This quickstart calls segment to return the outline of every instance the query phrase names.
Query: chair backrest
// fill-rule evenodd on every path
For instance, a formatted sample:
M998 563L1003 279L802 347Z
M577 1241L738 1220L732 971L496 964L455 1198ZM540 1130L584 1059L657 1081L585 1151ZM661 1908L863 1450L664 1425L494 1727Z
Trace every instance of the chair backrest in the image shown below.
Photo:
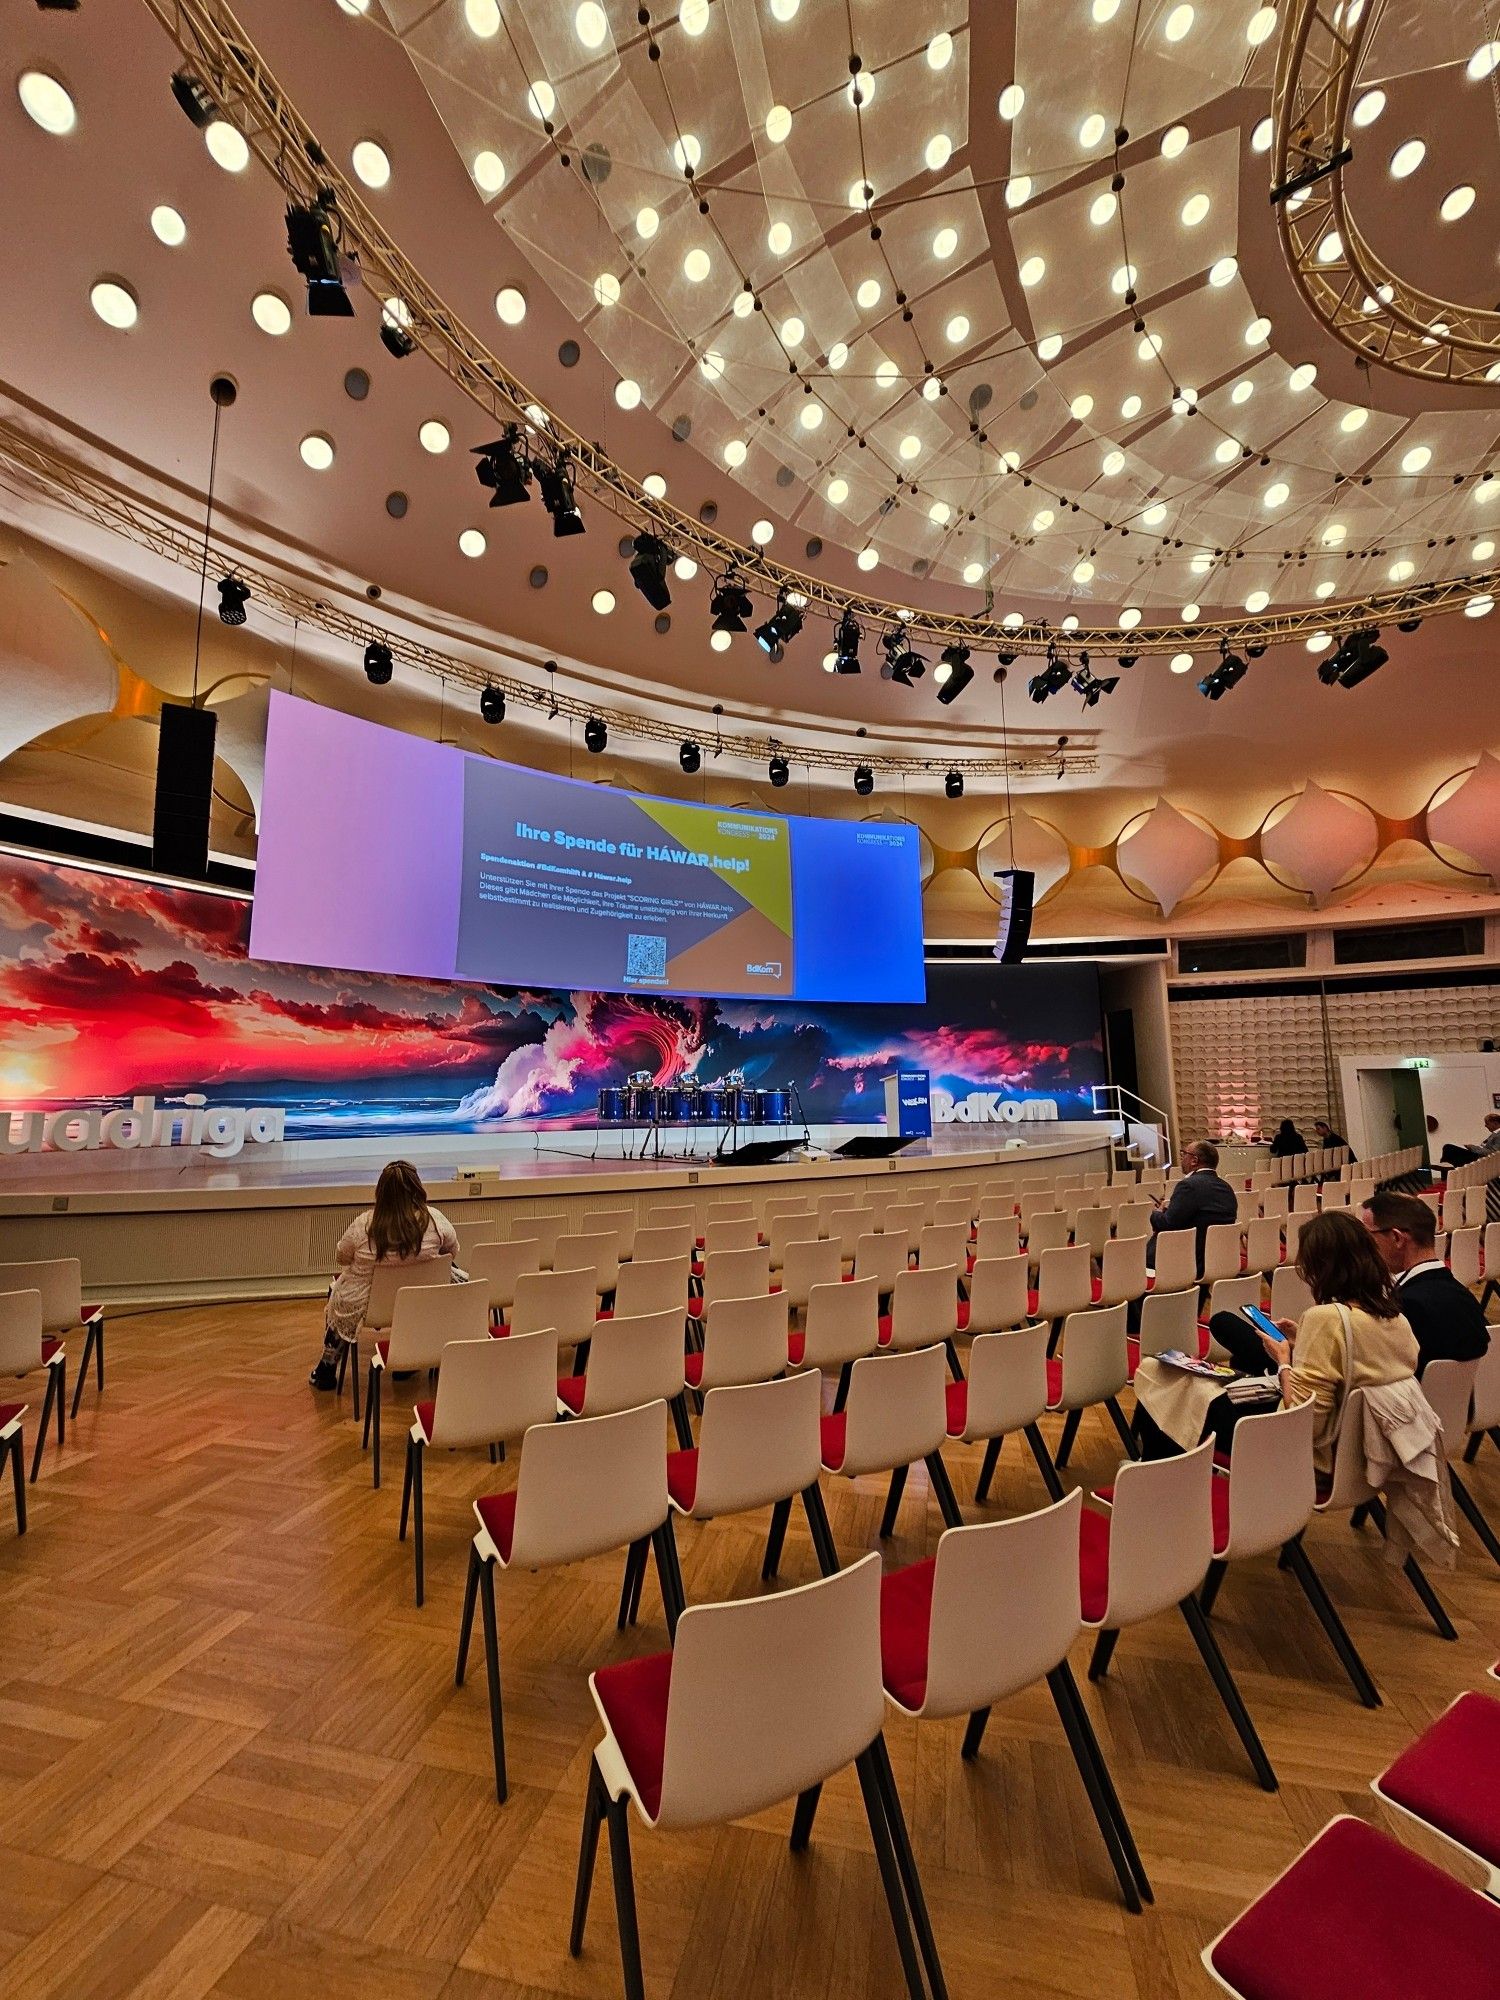
M819 1480L821 1387L819 1375L811 1371L777 1379L765 1378L749 1384L715 1387L706 1392L700 1429L694 1516L701 1519L754 1509L796 1496Z
M1305 1217L1295 1214L1288 1214L1283 1220L1283 1237L1285 1249L1284 1261L1289 1266L1295 1262L1298 1251L1301 1228Z
M1261 1217L1285 1217L1289 1211L1289 1200L1285 1188L1270 1187L1261 1191L1258 1200Z
M438 1367L445 1346L451 1341L478 1340L489 1336L489 1290L482 1279L462 1283L438 1287L421 1284L405 1286L395 1296L388 1338L387 1365L392 1371Z
M442 1350L430 1441L437 1448L472 1447L523 1436L533 1425L550 1422L555 1414L558 1349L555 1332L548 1330L528 1335L447 1342Z
M1020 1219L1011 1213L981 1217L975 1226L974 1253L976 1261L994 1258L1012 1258L1020 1254Z
M726 1254L758 1247L759 1235L757 1224L753 1216L709 1220L704 1231L705 1256Z
M1467 1227L1482 1227L1486 1222L1488 1194L1487 1185L1466 1187L1462 1192L1462 1224Z
M961 1225L966 1235L973 1217L973 1204L967 1196L959 1197L948 1197L938 1198L934 1205L932 1215L932 1226L942 1227L956 1224Z
M1040 1256L1037 1310L1038 1317L1053 1319L1087 1308L1091 1302L1092 1259L1087 1245L1043 1250Z
M1247 1270L1263 1274L1274 1271L1281 1263L1281 1239L1280 1218L1273 1216L1250 1219L1244 1229Z
M510 1564L526 1567L549 1567L621 1548L651 1535L667 1518L665 1403L656 1400L639 1407L565 1423L543 1422L525 1432L518 1475Z
M680 1229L693 1233L696 1227L694 1208L690 1205L649 1204L642 1210L637 1235L641 1228L660 1229Z
M1079 1410L1118 1394L1129 1378L1125 1304L1071 1312L1063 1321L1061 1394L1060 1407Z
M694 1248L694 1227L690 1220L686 1222L637 1227L631 1256L633 1262L647 1263L670 1259L691 1259Z
M1201 1586L1213 1553L1210 1485L1214 1444L1211 1438L1189 1453L1155 1460L1124 1462L1116 1475L1109 1548L1107 1627L1118 1629L1178 1605Z
M937 1264L898 1273L893 1292L890 1351L903 1352L952 1339L955 1329L958 1266Z
M1105 1248L1111 1239L1112 1215L1108 1208L1094 1205L1080 1208L1074 1220L1073 1235L1075 1244L1086 1245L1096 1258L1102 1256Z
M921 1202L890 1202L886 1208L881 1227L885 1233L902 1235L907 1252L916 1250L925 1220L925 1214Z
M1143 1235L1113 1239L1105 1245L1101 1265L1101 1304L1113 1304L1143 1297L1147 1291L1146 1239Z
M1272 1271L1269 1309L1272 1317L1298 1319L1314 1304L1310 1289L1290 1261Z
M1435 1359L1427 1364L1421 1378L1421 1391L1438 1418L1441 1426L1444 1452L1449 1459L1456 1458L1463 1449L1469 1433L1474 1387L1480 1364L1478 1360L1460 1361L1448 1359Z
M620 1266L613 1307L616 1317L638 1316L673 1308L680 1316L685 1312L691 1266L690 1254L644 1261L635 1259Z
M784 1264L788 1243L818 1240L819 1233L816 1215L811 1208L777 1214L770 1222L768 1231L770 1264L776 1269Z
M1078 1559L1082 1494L1077 1489L1054 1504L1019 1518L949 1528L939 1539L932 1585L925 1696L920 1714L943 1718L988 1707L1041 1679L1065 1659L1081 1628Z
M1296 1406L1242 1414L1234 1426L1231 1443L1229 1497L1229 1541L1222 1553L1225 1559L1249 1558L1278 1548L1303 1530L1312 1514L1315 1500L1313 1441L1317 1405L1309 1398Z
M534 1239L477 1243L464 1255L471 1280L484 1283L488 1289L488 1303L493 1310L503 1313L513 1302L516 1280L522 1273L539 1269L539 1244Z
M1204 1233L1202 1276L1204 1282L1211 1283L1219 1279L1239 1277L1241 1270L1242 1240L1240 1224L1236 1221L1209 1224Z
M594 1274L596 1296L601 1297L616 1286L620 1260L617 1239L613 1231L559 1235L554 1248L552 1266L555 1271L572 1270L589 1270Z
M986 1332L976 1337L969 1350L965 1438L973 1439L1007 1435L1039 1419L1047 1403L1047 1353L1049 1330L1045 1323L1001 1332Z
M946 1435L946 1360L942 1346L938 1345L908 1352L864 1357L854 1362L845 1410L847 1420L842 1475L849 1476L913 1464L940 1449Z
M1334 1450L1330 1491L1318 1508L1339 1511L1349 1510L1377 1496L1366 1478L1366 1462L1364 1448L1364 1389L1356 1388L1349 1391L1344 1400Z
M830 1215L828 1229L829 1238L838 1242L841 1258L847 1261L854 1258L859 1240L862 1236L875 1233L875 1213L872 1207L863 1204L854 1208L836 1210Z
M597 1301L593 1271L586 1269L522 1273L516 1280L514 1301L507 1321L512 1334L523 1334L550 1328L555 1330L560 1344L568 1347L591 1337L595 1329Z
M529 1239L539 1244L539 1268L544 1270L552 1268L556 1242L568 1228L569 1218L560 1211L517 1217L505 1233L510 1240Z
M829 1577L770 1596L687 1608L679 1620L674 1644L658 1824L683 1828L735 1820L812 1788L852 1762L880 1732L884 1712L879 1635L881 1559L874 1553ZM734 1729L725 1730L725 1716L734 1716Z
M1018 1210L1024 1235L1028 1234L1035 1218L1040 1214L1058 1212L1050 1183L1040 1190L1035 1190L1033 1184L1023 1184L1023 1191L1019 1199Z
M369 1297L362 1320L363 1327L382 1331L390 1326L396 1296L400 1290L415 1287L448 1285L452 1279L453 1256L444 1254L426 1259L396 1259L377 1262L372 1273Z
M839 1243L829 1237L787 1243L782 1270L782 1285L787 1304L796 1310L806 1307L813 1285L839 1282L843 1270Z
M976 1226L988 1220L1015 1218L1019 1234L1020 1224L1015 1195L1011 1193L993 1195L988 1194L981 1196L975 1211Z
M1023 1215L1023 1223L1028 1255L1033 1265L1037 1264L1040 1258L1046 1251L1068 1247L1069 1233L1067 1216L1061 1210L1044 1210L1033 1214L1028 1226Z
M788 1359L789 1304L786 1293L765 1293L755 1297L717 1299L704 1319L701 1389L765 1381L786 1370Z
M1460 1283L1470 1287L1477 1285L1481 1277L1481 1230L1477 1227L1456 1228L1450 1235L1449 1262L1452 1274Z
M755 1220L754 1202L749 1198L729 1198L709 1202L707 1213L707 1225L732 1220Z
M1149 1218L1153 1210L1149 1202L1127 1200L1118 1205L1115 1220L1115 1233L1117 1238L1145 1238L1149 1236Z
M1196 1234L1192 1228L1157 1231L1155 1238L1154 1268L1156 1288L1176 1291L1189 1287L1197 1281L1198 1269Z
M967 1221L951 1221L941 1224L930 1222L924 1224L919 1233L917 1249L919 1266L947 1265L960 1272L966 1266L968 1237Z
M34 1370L41 1365L44 1324L43 1295L39 1288L0 1293L0 1377L13 1376Z
M753 1296L770 1291L770 1251L766 1246L753 1245L727 1250L717 1249L706 1251L704 1259L703 1300L705 1311L716 1299Z
M1215 1281L1210 1288L1208 1311L1210 1326L1213 1316L1221 1312L1238 1315L1244 1305L1261 1305L1261 1280L1259 1272L1245 1276Z
M897 1276L907 1268L907 1234L903 1229L896 1232L878 1232L860 1236L856 1243L853 1269L855 1278L875 1277L883 1294L893 1289Z
M1022 1326L1028 1317L1029 1289L1029 1266L1025 1254L1011 1256L977 1258L969 1282L969 1312L967 1330L972 1335Z
M594 1333L585 1380L583 1415L590 1416L624 1410L659 1399L669 1401L684 1388L683 1313L680 1306L659 1312L599 1322Z
M581 1218L581 1233L588 1235L608 1234L613 1237L616 1259L621 1260L632 1257L637 1225L635 1212L632 1208L598 1211L586 1211Z
M1293 1212L1304 1214L1317 1212L1319 1205L1319 1195L1317 1187L1305 1183L1294 1186L1291 1192Z
M80 1324L82 1309L81 1262L75 1258L54 1258L0 1263L0 1293L37 1291L41 1297L44 1330L50 1333L67 1331Z
M763 1210L768 1231L771 1224L779 1215L806 1215L814 1212L811 1204L806 1197L799 1195L790 1197L772 1197L765 1202Z
M1153 1290L1142 1302L1139 1332L1139 1352L1142 1359L1169 1350L1178 1350L1195 1356L1197 1352L1198 1295L1195 1288L1175 1291Z
M814 1286L808 1302L805 1331L804 1366L830 1370L862 1356L874 1356L878 1343L879 1281L876 1277L855 1278L850 1281Z

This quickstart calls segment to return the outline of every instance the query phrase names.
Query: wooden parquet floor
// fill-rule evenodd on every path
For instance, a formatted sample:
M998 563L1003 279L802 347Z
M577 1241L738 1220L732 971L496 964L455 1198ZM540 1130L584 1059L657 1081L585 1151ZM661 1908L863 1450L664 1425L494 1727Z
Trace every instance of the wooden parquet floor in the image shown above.
M512 1798L494 1802L482 1671L456 1690L451 1671L473 1497L514 1477L476 1455L428 1454L428 1603L414 1608L409 1551L396 1542L403 1417L387 1408L387 1484L374 1494L347 1406L305 1387L317 1312L280 1303L116 1319L105 1399L86 1398L61 1456L49 1445L24 1541L0 1518L0 1986L9 2000L613 2000L622 1990L604 1858L582 1959L565 1947L593 1719L588 1668L666 1644L653 1575L637 1630L615 1633L620 1559L498 1583ZM1211 1993L1198 1951L1334 1812L1383 1818L1368 1779L1500 1653L1500 1574L1466 1531L1459 1571L1439 1584L1461 1636L1445 1645L1373 1543L1340 1521L1314 1524L1308 1545L1385 1695L1381 1710L1360 1709L1295 1585L1268 1560L1231 1571L1214 1622L1282 1781L1274 1797L1256 1788L1181 1621L1171 1616L1125 1634L1107 1684L1088 1687L1084 1640L1073 1663L1156 1889L1154 1910L1126 1915L1045 1690L997 1711L975 1766L959 1762L960 1725L888 1726L889 1742L954 2000L1037 1994L1077 2000L1182 2000ZM633 1846L651 2000L898 2000L903 1990L853 1774L828 1787L808 1854L788 1853L789 1809L694 1836L637 1834ZM756 1593L768 1515L678 1529L689 1601ZM824 1482L843 1555L876 1546L882 1482ZM886 1562L930 1554L941 1524L917 1469ZM1040 1505L1041 1487L1019 1439L1007 1450L995 1492L1001 1512ZM1071 1477L1103 1484L1118 1458L1113 1434L1086 1421ZM795 1512L781 1574L789 1585L816 1573L805 1525ZM1500 1455L1486 1446L1473 1489L1500 1521ZM967 1504L978 1452L950 1457Z

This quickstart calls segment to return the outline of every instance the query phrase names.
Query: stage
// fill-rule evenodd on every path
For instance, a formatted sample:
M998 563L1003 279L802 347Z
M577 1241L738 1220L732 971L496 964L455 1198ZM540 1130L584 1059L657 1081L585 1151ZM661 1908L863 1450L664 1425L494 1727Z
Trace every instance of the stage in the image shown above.
M797 1158L768 1165L733 1164L712 1158L622 1158L618 1134L600 1134L554 1131L487 1138L417 1135L367 1141L307 1141L255 1146L230 1159L213 1159L199 1149L159 1147L136 1153L44 1153L5 1160L0 1177L0 1261L65 1256L81 1258L86 1297L123 1307L322 1294L332 1270L334 1246L349 1220L369 1203L378 1171L389 1158L404 1155L419 1165L431 1198L471 1241L482 1224L502 1236L512 1222L537 1213L563 1213L581 1229L589 1212L670 1203L693 1206L700 1231L712 1199L748 1195L758 1201L805 1192L890 1193L893 1179L909 1178L914 1195L931 1193L933 1181L973 1187L1001 1171L1105 1171L1120 1124L1104 1121L950 1127L888 1159ZM813 1127L815 1149L882 1127Z

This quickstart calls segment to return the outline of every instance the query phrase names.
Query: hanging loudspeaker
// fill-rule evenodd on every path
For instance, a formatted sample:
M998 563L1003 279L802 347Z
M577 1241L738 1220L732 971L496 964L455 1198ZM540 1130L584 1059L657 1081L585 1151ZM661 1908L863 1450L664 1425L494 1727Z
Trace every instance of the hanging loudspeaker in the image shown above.
M154 808L152 858L154 868L162 873L199 878L206 876L217 716L212 709L168 701L162 706Z
M999 887L1000 903L994 956L1003 963L1015 963L1023 959L1028 945L1033 905L1034 875L1032 871L1009 869L994 872Z

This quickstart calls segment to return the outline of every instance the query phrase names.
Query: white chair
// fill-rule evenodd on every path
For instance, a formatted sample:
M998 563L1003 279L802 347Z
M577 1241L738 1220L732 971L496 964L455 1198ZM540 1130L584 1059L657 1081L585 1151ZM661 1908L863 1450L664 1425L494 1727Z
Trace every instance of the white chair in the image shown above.
M966 1268L968 1241L968 1227L966 1221L940 1223L925 1222L919 1232L917 1247L917 1268L941 1265L953 1267L955 1274L955 1290L957 1275Z
M960 1224L966 1236L973 1221L973 1203L967 1196L957 1197L939 1198L934 1206L931 1225L940 1228Z
M23 1535L27 1532L26 1484L23 1466L23 1420L29 1405L15 1402L0 1402L0 1466L8 1457L11 1465L17 1535Z
M795 1796L792 1850L806 1848L823 1782L852 1762L856 1765L909 1995L944 1994L942 1973L883 1737L879 1634L881 1564L872 1554L834 1575L776 1595L683 1611L671 1655L599 1668L589 1684L605 1732L591 1763L570 1937L571 1954L582 1952L600 1826L607 1826L626 2000L642 2000L645 1992L629 1846L629 1805L648 1828L688 1828L739 1820Z
M1024 1255L1019 1253L1007 1256L978 1257L969 1276L969 1298L957 1303L956 1330L971 1336L1022 1326L1028 1318L1030 1301L1028 1262Z
M787 1305L793 1313L805 1311L813 1285L838 1283L843 1275L839 1243L829 1238L788 1243L780 1281Z
M508 1798L494 1579L496 1570L552 1568L644 1542L654 1549L669 1633L675 1631L683 1594L667 1497L664 1405L658 1401L640 1407L569 1423L543 1422L524 1433L516 1486L473 1503L479 1526L470 1548L454 1683L463 1686L477 1595L482 1605L496 1794L501 1804Z
M917 1249L925 1219L924 1209L919 1202L894 1202L887 1205L881 1227L883 1232L902 1237L907 1258Z
M685 1355L685 1376L688 1386L699 1393L718 1386L734 1386L769 1380L786 1371L788 1364L789 1310L784 1294L767 1293L752 1297L718 1299L704 1320L702 1347Z
M790 1243L818 1240L817 1218L810 1209L800 1209L794 1212L778 1214L770 1223L768 1234L769 1259L772 1270L780 1270L785 1264L787 1248Z
M685 1402L685 1361L680 1308L672 1307L653 1313L598 1322L591 1345L587 1373L560 1377L556 1385L558 1414L585 1417L608 1414L658 1400L666 1403L673 1415L679 1446L692 1444Z
M1243 1267L1243 1251L1241 1227L1237 1221L1209 1224L1204 1233L1202 1265L1199 1275L1202 1282L1210 1285L1218 1280L1240 1277Z
M495 1241L473 1245L464 1255L470 1280L487 1285L489 1307L492 1320L502 1322L514 1301L516 1280L522 1273L539 1271L539 1245L533 1238L511 1241Z
M1087 1246L1096 1262L1104 1256L1106 1246L1111 1242L1112 1215L1105 1207L1085 1206L1079 1209L1073 1223L1073 1240L1076 1245Z
M559 1235L554 1248L552 1266L555 1271L587 1269L593 1273L596 1297L602 1299L614 1290L618 1280L620 1260L617 1236L611 1229L597 1232Z
M878 1232L860 1236L855 1249L853 1275L856 1280L874 1276L883 1297L893 1290L897 1276L908 1268L907 1239L904 1229L896 1232Z
M516 1280L514 1301L504 1331L509 1336L550 1329L554 1330L561 1346L585 1346L595 1332L597 1299L592 1271L585 1268L568 1271L543 1270L521 1274Z
M671 1309L681 1318L687 1307L691 1257L680 1256L643 1261L638 1258L620 1266L612 1310L615 1317L637 1317Z
M1067 1314L1062 1325L1061 1358L1047 1360L1049 1414L1067 1413L1056 1464L1065 1468L1085 1410L1101 1404L1109 1415L1128 1455L1136 1456L1136 1445L1117 1398L1130 1379L1124 1304L1104 1308L1076 1310Z
M1245 1305L1260 1306L1262 1283L1260 1273L1241 1277L1215 1280L1209 1287L1206 1318L1208 1330L1208 1355L1215 1360L1224 1358L1226 1351L1212 1335L1213 1319L1221 1312L1238 1316Z
M424 1460L427 1447L452 1450L488 1447L493 1463L497 1446L521 1437L533 1424L549 1422L555 1415L558 1345L551 1330L504 1340L486 1338L446 1343L442 1351L434 1400L416 1403L408 1439L398 1539L406 1540L409 1511L413 1533L416 1604L425 1603L424 1503Z
M1171 1350L1198 1356L1202 1346L1199 1331L1197 1290L1153 1291L1142 1301L1139 1337L1128 1342L1132 1380L1140 1360Z
M1049 1391L1047 1365L1048 1328L1040 1325L978 1335L971 1344L967 1380L949 1383L946 1393L947 1437L969 1443L985 1441L986 1447L975 1496L980 1505L987 1500L1005 1436L1023 1432L1051 1497L1061 1498L1062 1484L1038 1424L1046 1410Z
M879 1280L870 1276L812 1288L803 1332L790 1332L788 1343L789 1367L840 1372L837 1409L847 1393L850 1366L857 1358L877 1355L879 1343Z
M691 1263L695 1247L694 1227L689 1213L689 1221L643 1226L636 1228L631 1261L640 1262L657 1262L668 1258L681 1259Z
M946 1525L956 1525L963 1519L940 1451L947 1434L944 1356L940 1345L895 1355L862 1358L853 1362L845 1406L822 1419L822 1469L832 1475L851 1479L874 1472L893 1473L880 1530L882 1538L892 1535L908 1466L919 1461L924 1463Z
M1070 1235L1067 1216L1059 1210L1044 1210L1033 1214L1028 1225L1023 1215L1022 1224L1028 1257L1034 1269L1045 1252L1068 1247Z
M1263 1789L1276 1791L1277 1779L1197 1597L1213 1556L1211 1484L1213 1440L1179 1456L1121 1465L1110 1493L1108 1513L1085 1507L1080 1522L1080 1569L1082 1621L1098 1633L1088 1675L1094 1681L1105 1676L1121 1630L1175 1607L1182 1614Z
M1153 1239L1154 1257L1148 1253L1148 1260L1151 1264L1153 1289L1175 1291L1187 1288L1198 1282L1199 1273L1195 1230L1189 1228L1157 1231Z
M1082 1629L1077 1572L1081 1494L1074 1492L1041 1510L1017 1519L949 1528L940 1537L935 1557L889 1573L882 1580L881 1625L883 1668L887 1696L904 1714L920 1720L969 1716L961 1753L967 1761L977 1756L992 1706L1045 1678L1127 1906L1138 1914L1151 1887L1068 1662L1068 1652Z
M828 1233L831 1240L837 1241L843 1264L852 1264L861 1237L875 1234L875 1210L864 1204L855 1208L837 1210L830 1218Z
M982 1218L976 1224L973 1256L974 1262L994 1258L1014 1258L1021 1253L1019 1219L1013 1214Z
M735 1221L755 1220L754 1202L749 1198L728 1198L709 1202L707 1210L707 1228L717 1224Z
M760 1248L758 1226L753 1216L719 1219L710 1219L705 1229L703 1243L705 1257Z
M1500 1450L1500 1330L1492 1330L1487 1351L1480 1359L1474 1382L1473 1399L1469 1420L1470 1434L1464 1455L1465 1463L1473 1463L1486 1436Z
M1061 1247L1044 1251L1041 1256L1037 1291L1030 1305L1032 1317L1052 1323L1055 1328L1068 1314L1087 1309L1093 1301L1092 1259L1086 1246Z
M530 1240L538 1243L539 1269L552 1269L556 1244L559 1238L568 1229L570 1218L559 1211L518 1217L506 1229L506 1239L511 1241Z
M1106 1306L1144 1298L1148 1290L1148 1274L1146 1262L1146 1237L1137 1236L1112 1239L1105 1245L1102 1258L1098 1302Z
M1269 1216L1250 1219L1244 1229L1246 1271L1258 1273L1268 1279L1281 1264L1282 1252L1280 1217Z
M429 1258L381 1260L372 1271L369 1295L360 1324L352 1337L344 1340L340 1349L336 1389L341 1395L346 1372L352 1364L352 1404L355 1421L361 1417L360 1348L362 1340L374 1339L389 1328L398 1291L412 1287L443 1286L452 1283L453 1257L447 1253Z
M373 1436L372 1483L377 1489L381 1483L381 1381L387 1368L394 1372L438 1369L444 1349L451 1341L468 1341L489 1338L489 1295L485 1281L471 1281L438 1287L428 1284L405 1285L395 1292L388 1334L376 1340L370 1353L362 1448L370 1448Z
M935 1265L899 1273L894 1286L890 1319L881 1332L881 1347L883 1352L902 1353L936 1344L944 1348L954 1380L963 1379L954 1342L956 1307L957 1266Z
M63 1340L43 1333L43 1296L37 1288L21 1291L0 1293L0 1379L24 1376L43 1366L47 1372L47 1384L30 1475L31 1482L35 1484L48 1433L49 1420L55 1405L59 1450L65 1442L66 1362ZM18 1516L24 1517L24 1500L18 1502ZM20 1423L18 1415L8 1418L6 1423ZM19 1457L14 1459L14 1469L19 1469Z
M587 1235L607 1234L613 1237L617 1264L632 1257L636 1228L636 1216L633 1208L602 1211L585 1211L581 1219L581 1233Z
M767 1246L752 1245L732 1250L716 1249L705 1252L702 1298L688 1309L694 1318L702 1318L717 1299L755 1296L770 1291L770 1252Z
M1262 1218L1276 1218L1280 1220L1286 1217L1289 1212L1289 1199L1286 1189L1278 1187L1268 1187L1261 1191L1258 1198L1259 1213Z
M657 1204L646 1204L641 1213L637 1234L641 1228L683 1230L693 1231L696 1227L694 1208L689 1204Z
M95 1367L97 1392L102 1396L104 1385L105 1308L83 1302L81 1264L78 1258L53 1258L0 1263L0 1294L36 1290L41 1294L43 1333L50 1340L61 1342L76 1329L84 1330L85 1344L75 1383L70 1415L76 1417L92 1357Z
M1474 1288L1481 1283L1482 1271L1480 1252L1482 1232L1478 1227L1456 1229L1450 1234L1449 1255L1449 1267L1453 1276L1466 1287ZM0 1271L0 1281L4 1272Z
M1293 1264L1289 1262L1274 1270L1271 1280L1269 1313L1275 1319L1287 1318L1297 1320L1314 1304L1310 1289Z
M1440 1420L1454 1501L1493 1561L1500 1566L1500 1541L1459 1471L1458 1464L1470 1431L1475 1388L1481 1364L1479 1360L1463 1361L1436 1359L1428 1363L1422 1375L1422 1392Z

